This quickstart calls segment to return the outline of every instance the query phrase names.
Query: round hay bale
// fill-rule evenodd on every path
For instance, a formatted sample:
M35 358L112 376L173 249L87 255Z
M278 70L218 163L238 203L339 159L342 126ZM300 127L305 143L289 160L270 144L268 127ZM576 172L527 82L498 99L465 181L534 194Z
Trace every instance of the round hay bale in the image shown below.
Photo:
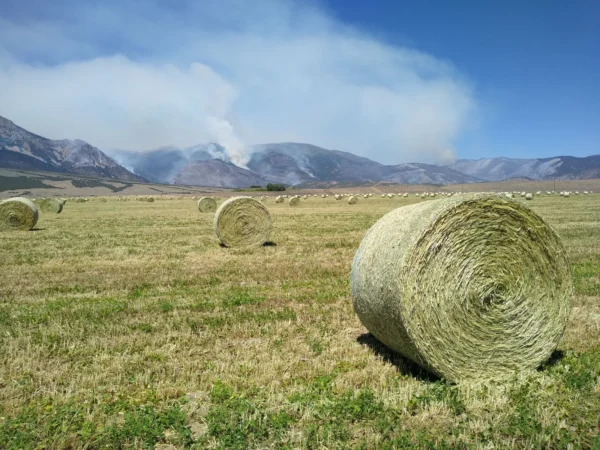
M284 197L280 196L279 195L276 199L276 203L283 203L284 201Z
M63 209L63 205L58 199L52 198L47 198L42 200L39 204L39 208L42 212L47 213L52 213L57 214L61 213Z
M228 247L237 247L255 245L262 245L268 242L272 226L271 217L267 208L260 202L250 197L234 197L222 203L216 212L214 220L214 230L221 244Z
M526 200L532 200L533 198L533 194L531 193L527 193L525 197Z
M348 204L350 205L354 205L358 203L358 197L354 196L350 196L348 199Z
M298 206L300 203L300 198L295 196L289 199L289 206Z
M351 285L354 308L363 325L384 344L432 372L450 381L501 376L520 370L534 369L549 357L562 337L570 314L573 289L570 267L560 239L542 219L523 204L500 196L486 197L474 195L424 202L396 209L383 217L369 230L359 247L352 266Z
M156 200L154 198L149 196L149 198L148 196L145 200L150 203L152 203Z
M216 211L217 207L217 203L214 198L208 197L203 197L198 200L197 205L198 210L203 213L207 213Z
M34 203L28 199L20 197L15 197L0 202L0 231L17 230L31 230L36 224L38 220L38 210Z

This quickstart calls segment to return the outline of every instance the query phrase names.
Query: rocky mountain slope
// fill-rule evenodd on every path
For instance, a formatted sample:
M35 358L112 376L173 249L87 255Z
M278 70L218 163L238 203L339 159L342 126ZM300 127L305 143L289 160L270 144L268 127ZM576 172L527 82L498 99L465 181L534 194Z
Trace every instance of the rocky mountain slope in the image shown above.
M527 178L536 180L555 179L571 180L600 178L600 155L584 157L561 156L551 158L531 159L491 158L475 160L459 160L448 167L455 170L486 181L500 181L513 178Z
M147 179L155 182L185 184L202 186L243 187L253 184L280 183L295 185L317 182L372 182L432 184L467 183L481 181L477 178L460 173L450 168L423 164L402 164L395 166L387 166L347 152L324 149L313 145L296 143L282 143L252 146L249 150L250 159L247 165L248 170L233 171L230 165L218 165L215 161L230 162L223 147L215 144L179 149L171 147L145 152L112 151L111 155L124 166ZM215 178L208 168L213 168L226 178L225 184ZM204 164L210 160L211 164Z
M232 164L224 148L217 144L204 144L186 148L165 147L149 151L106 150L112 158L82 140L50 140L26 131L7 119L0 117L0 167L33 170L53 171L133 181L147 180L155 183L236 188L265 184L271 182L292 185L307 185L323 183L396 183L437 185L489 181L500 181L513 178L527 178L536 180L553 179L571 180L600 178L600 155L579 158L570 156L536 159L491 158L476 160L460 160L448 166L440 166L416 163L393 165L386 165L346 152L321 148L313 145L298 143L279 143L259 145L248 148L249 160L246 168Z
M178 174L174 180L173 184L180 185L189 185L231 188L241 188L256 185L263 186L269 182L259 175L249 170L241 168L229 162L218 159L209 159L211 160L195 161L189 162Z
M448 167L415 163L410 164L401 164L393 167L394 173L379 182L406 184L431 184L435 185L456 184L479 182L482 180L466 174L459 172Z
M51 140L34 134L16 125L8 119L0 117L0 167L28 170L42 170L132 181L142 181L141 177L130 172L119 165L100 150L81 140Z

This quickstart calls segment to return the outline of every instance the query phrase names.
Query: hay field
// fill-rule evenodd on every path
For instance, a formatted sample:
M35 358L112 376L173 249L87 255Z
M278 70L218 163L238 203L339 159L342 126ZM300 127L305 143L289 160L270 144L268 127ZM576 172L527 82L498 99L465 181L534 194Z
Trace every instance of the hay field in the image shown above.
M212 229L213 214L200 214L193 199L147 202L68 202L61 214L42 214L34 232L0 232L0 448L232 448L328 448L527 448L599 448L600 419L600 195L536 198L527 204L553 225L563 239L572 263L576 292L572 316L564 338L552 360L535 374L515 376L509 383L478 382L455 386L438 380L378 344L361 325L352 308L349 285L349 268L362 237L374 222L393 208L423 200L417 198L359 199L358 205L311 197L293 209L270 198L266 203L273 217L272 247L229 249L219 247Z

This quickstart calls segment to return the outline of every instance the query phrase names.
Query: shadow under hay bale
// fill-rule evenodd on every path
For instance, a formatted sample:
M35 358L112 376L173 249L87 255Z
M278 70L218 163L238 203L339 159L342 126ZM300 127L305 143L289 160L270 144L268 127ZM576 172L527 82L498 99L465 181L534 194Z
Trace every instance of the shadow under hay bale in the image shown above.
M371 333L364 333L356 339L358 343L369 348L373 353L379 357L385 362L394 366L399 373L409 376L421 381L435 382L440 380L440 378L434 374L427 371L414 362L389 348L382 343Z
M555 350L551 355L548 360L543 363L538 367L537 371L545 371L545 370L558 364L565 356L565 352L561 350Z

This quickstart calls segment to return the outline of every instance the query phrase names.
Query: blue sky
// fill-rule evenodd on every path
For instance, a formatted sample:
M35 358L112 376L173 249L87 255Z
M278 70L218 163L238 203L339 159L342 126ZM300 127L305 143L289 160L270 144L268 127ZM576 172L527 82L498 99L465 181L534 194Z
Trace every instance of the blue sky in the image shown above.
M62 2L3 0L0 4L0 114L33 131L52 138L81 138L104 149L117 148L144 150L166 145L188 146L212 140L226 146L235 161L245 163L248 145L270 142L297 141L348 151L385 163L418 162L445 163L457 158L509 157L538 157L568 154L581 156L600 153L600 2L524 2L428 1L412 2L337 0L310 1L278 0L187 0L179 1L145 0L89 2L68 0Z
M482 123L476 132L466 133L456 142L461 157L477 158L486 155L516 156L522 154L537 157L562 154L585 155L600 153L600 2L596 1L468 1L431 1L403 2L389 1L365 2L358 0L330 0L327 6L338 19L363 28L394 44L411 46L452 62L471 80L477 93Z

